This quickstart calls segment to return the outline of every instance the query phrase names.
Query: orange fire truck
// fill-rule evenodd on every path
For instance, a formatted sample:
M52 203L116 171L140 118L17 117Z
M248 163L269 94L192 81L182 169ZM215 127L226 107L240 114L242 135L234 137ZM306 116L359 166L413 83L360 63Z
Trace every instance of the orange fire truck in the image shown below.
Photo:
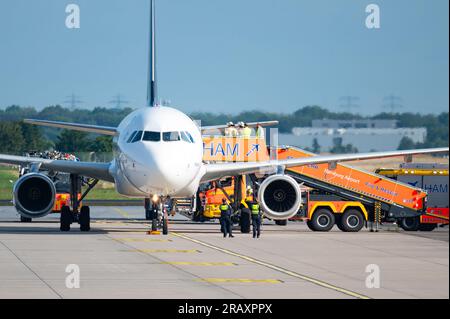
M448 165L427 163L405 163L394 169L378 169L376 173L423 189L427 191L427 203L426 214L420 216L405 218L399 221L399 226L407 231L430 231L434 229L439 225L449 225L449 199L448 186L449 182L448 169Z
M298 216L308 220L308 226L315 231L329 231L335 224L343 231L357 231L369 222L376 226L381 222L400 222L408 218L419 218L426 213L426 206L427 192L419 187L381 175L360 170L347 165L335 163L305 165L289 168L284 172L295 179L305 187L316 190L312 192L304 192L305 196L303 206ZM314 156L315 154L293 147L280 147L270 153L263 139L255 139L241 140L234 138L214 138L204 138L205 151L204 160L209 161L242 161L267 160L271 158L278 158L282 159ZM216 205L222 198L239 193L235 191L237 184L232 179L228 189L209 184L207 189L199 193L198 200L203 203L194 215L198 218L210 218L217 217ZM257 177L251 175L249 180L254 179L258 182ZM240 186L241 190L246 189L245 184ZM248 176L243 180L248 182Z

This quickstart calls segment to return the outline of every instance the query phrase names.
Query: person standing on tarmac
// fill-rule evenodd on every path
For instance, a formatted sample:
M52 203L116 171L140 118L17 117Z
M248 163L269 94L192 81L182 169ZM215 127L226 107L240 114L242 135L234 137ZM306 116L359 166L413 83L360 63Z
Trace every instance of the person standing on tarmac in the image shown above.
M251 211L251 216L253 228L253 238L260 238L261 221L262 220L261 215L260 206L256 199L254 199L249 203L249 207Z
M223 233L223 237L226 237L227 235L232 238L233 237L232 232L232 222L231 220L232 210L229 204L228 205L225 198L222 199L222 204L220 205L220 209L221 213L220 218L221 229Z

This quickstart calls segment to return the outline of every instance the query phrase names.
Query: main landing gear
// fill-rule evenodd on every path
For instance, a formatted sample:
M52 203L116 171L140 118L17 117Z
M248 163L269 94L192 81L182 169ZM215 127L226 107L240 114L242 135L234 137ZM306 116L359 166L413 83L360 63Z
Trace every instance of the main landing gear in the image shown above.
M163 235L168 235L168 221L169 207L170 199L167 197L158 197L154 196L152 199L146 198L144 202L145 214L146 220L151 220L151 229L150 234L158 234L161 229Z
M76 174L70 174L70 191L71 207L66 205L62 206L61 210L60 221L60 231L70 231L72 223L77 222L80 226L80 230L84 232L90 231L90 210L89 206L84 206L80 207L81 202L86 196L95 186L99 181L96 179L92 179L86 183L88 187L85 191L81 196L82 177Z

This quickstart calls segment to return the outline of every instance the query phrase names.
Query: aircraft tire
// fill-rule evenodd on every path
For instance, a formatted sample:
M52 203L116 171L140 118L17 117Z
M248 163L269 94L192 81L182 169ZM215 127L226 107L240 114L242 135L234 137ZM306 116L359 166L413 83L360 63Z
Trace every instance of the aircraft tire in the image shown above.
M21 216L20 217L20 221L24 223L28 223L32 222L32 218Z
M79 219L80 229L82 231L90 231L90 210L89 206L83 206L80 211Z
M168 220L167 218L163 218L163 220L162 231L163 235L168 235Z
M62 206L60 216L60 230L63 231L70 231L70 226L72 222L73 218L72 213L69 206Z

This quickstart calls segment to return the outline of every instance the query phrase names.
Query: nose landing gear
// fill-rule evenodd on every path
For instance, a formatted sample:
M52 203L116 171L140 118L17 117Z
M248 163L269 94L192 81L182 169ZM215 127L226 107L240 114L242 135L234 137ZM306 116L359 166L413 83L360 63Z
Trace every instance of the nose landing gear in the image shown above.
M168 197L160 197L155 200L155 198L149 199L151 198L146 198L144 202L145 210L146 220L151 220L151 230L147 233L152 234L160 234L160 230L162 230L162 234L165 235L169 234L168 216L170 208L169 206L170 200Z

